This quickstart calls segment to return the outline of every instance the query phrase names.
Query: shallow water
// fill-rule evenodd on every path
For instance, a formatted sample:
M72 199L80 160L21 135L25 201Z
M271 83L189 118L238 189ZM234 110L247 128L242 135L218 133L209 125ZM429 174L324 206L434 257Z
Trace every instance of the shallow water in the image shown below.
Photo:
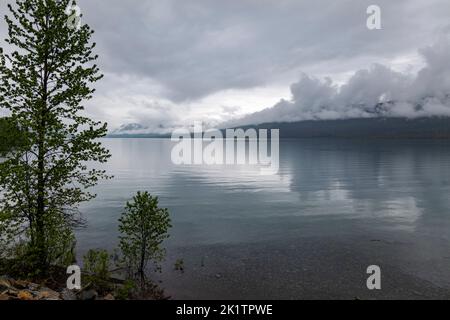
M77 232L79 255L91 248L114 248L117 243L117 220L125 203L137 190L147 190L160 197L160 205L169 208L173 224L170 238L166 243L168 256L160 278L166 291L175 298L311 298L371 296L365 287L365 268L370 264L380 264L386 281L382 297L442 296L450 283L450 142L441 140L333 140L321 139L281 140L280 145L280 171L274 176L261 176L257 166L175 166L170 161L171 141L162 139L106 139L102 141L112 154L112 160L104 167L115 179L101 182L95 189L98 197L81 208L88 221L88 227ZM186 270L183 275L173 271L173 263L180 258L185 261Z

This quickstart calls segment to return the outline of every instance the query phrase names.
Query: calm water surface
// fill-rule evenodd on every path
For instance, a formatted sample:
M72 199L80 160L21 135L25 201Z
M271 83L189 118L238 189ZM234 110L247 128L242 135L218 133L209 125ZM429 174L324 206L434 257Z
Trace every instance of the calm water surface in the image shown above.
M147 190L160 197L160 204L170 209L173 225L170 238L166 243L168 257L161 275L156 276L169 294L176 298L290 298L419 297L443 297L450 286L450 142L421 140L330 140L322 139L284 140L280 142L280 171L274 176L261 176L257 166L176 166L171 163L170 155L172 142L162 139L106 139L102 141L112 154L112 159L104 168L115 177L96 186L97 198L81 208L88 221L88 227L77 232L80 256L90 248L114 248L117 244L117 220L126 202L139 190ZM383 272L383 293L368 293L365 287L365 270L369 264L379 264ZM186 267L185 274L176 273L172 267L176 259L183 259Z

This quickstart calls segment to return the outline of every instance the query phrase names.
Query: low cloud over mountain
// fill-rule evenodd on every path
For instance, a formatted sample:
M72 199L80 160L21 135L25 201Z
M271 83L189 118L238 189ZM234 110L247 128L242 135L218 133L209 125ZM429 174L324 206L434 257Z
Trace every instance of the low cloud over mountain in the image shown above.
M303 73L299 81L291 85L292 98L288 100L282 100L272 107L226 123L225 126L234 125L257 124L269 122L289 122L305 120L317 120L363 118L382 116L387 117L400 117L413 118L435 116L450 116L450 65L449 61L450 53L450 38L445 37L435 44L419 50L426 65L416 74L402 73L380 64L374 64L369 69L359 70L345 83L340 85L336 84L329 78L321 79Z

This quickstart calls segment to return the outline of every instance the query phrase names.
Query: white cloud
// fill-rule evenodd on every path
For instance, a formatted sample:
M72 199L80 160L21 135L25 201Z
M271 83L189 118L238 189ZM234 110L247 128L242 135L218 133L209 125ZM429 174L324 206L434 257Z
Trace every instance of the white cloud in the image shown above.
M356 72L344 83L340 85L335 84L330 78L321 79L303 74L298 82L291 85L291 92L292 96L290 100L282 100L272 107L231 122L226 124L256 124L277 121L293 121L317 119L338 119L383 116L399 116L412 118L426 116L450 116L450 65L447 60L450 55L450 37L440 38L436 44L418 50L423 57L425 65L416 75L409 73L403 73L379 64L374 64L368 69L363 69Z

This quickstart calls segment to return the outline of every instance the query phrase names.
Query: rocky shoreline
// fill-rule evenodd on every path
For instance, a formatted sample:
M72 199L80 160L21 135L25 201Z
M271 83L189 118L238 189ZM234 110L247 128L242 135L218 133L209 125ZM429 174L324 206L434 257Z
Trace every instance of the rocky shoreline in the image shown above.
M24 280L16 280L7 276L0 276L0 301L11 300L116 300L112 292L105 295L101 295L95 290L87 287L77 291L68 290L67 288L62 288L58 290L54 290L42 285Z

